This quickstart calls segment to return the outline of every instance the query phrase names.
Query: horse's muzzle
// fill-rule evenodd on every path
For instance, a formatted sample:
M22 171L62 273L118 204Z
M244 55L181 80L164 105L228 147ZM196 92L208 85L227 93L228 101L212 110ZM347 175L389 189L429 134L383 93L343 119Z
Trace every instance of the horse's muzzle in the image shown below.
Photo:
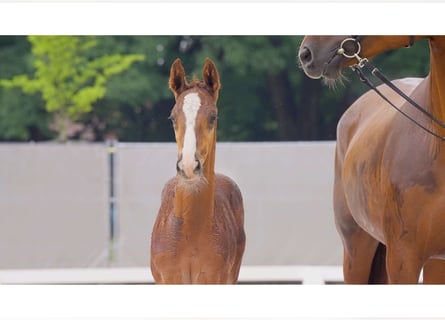
M323 70L317 66L317 65L314 60L314 56L309 46L304 46L302 47L301 47L298 53L298 57L300 62L300 64L304 71L307 76L313 79L317 79L321 78L323 74Z
M192 179L200 175L202 170L202 166L200 161L196 155L191 159L187 159L183 158L182 154L181 154L177 162L176 167L177 172L184 178L187 179Z

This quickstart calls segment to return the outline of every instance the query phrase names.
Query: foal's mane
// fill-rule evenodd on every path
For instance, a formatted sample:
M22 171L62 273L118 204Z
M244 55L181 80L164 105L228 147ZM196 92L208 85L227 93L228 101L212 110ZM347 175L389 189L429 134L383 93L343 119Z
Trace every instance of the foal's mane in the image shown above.
M185 86L185 90L191 89L193 88L197 88L206 90L208 93L212 95L214 93L212 89L207 86L203 80L198 79L196 75L193 75L193 77L191 81L187 81L186 79Z

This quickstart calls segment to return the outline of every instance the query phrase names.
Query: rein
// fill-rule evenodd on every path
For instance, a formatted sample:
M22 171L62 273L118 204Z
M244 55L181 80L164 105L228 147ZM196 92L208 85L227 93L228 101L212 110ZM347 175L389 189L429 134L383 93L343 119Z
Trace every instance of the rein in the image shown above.
M424 126L410 116L395 105L377 89L377 88L366 76L364 72L365 70L370 72L371 74L379 79L418 110L442 128L445 128L445 123L443 122L427 111L403 92L386 77L372 64L371 64L367 58L361 58L359 55L361 48L358 35L353 37L344 39L341 43L339 49L337 50L336 55L342 55L347 59L356 58L359 62L351 67L354 72L359 76L360 80L368 86L400 113L410 120L416 125L428 133L438 138L442 141L445 141L445 136L442 136ZM345 45L352 45L356 48L351 54L349 50L346 50ZM413 44L415 38L411 35L409 47Z

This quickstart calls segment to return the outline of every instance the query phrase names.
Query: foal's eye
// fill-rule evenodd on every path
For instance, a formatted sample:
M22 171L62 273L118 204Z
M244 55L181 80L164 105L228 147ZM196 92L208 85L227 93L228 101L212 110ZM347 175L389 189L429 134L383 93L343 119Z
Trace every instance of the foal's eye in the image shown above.
M216 114L212 114L211 116L210 114L209 120L209 124L212 125L216 122L217 118L218 118Z

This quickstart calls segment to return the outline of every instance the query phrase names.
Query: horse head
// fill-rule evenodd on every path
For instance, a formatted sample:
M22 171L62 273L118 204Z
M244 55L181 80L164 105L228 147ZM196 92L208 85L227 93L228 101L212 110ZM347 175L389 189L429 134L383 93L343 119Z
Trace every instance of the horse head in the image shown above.
M370 58L384 51L412 45L414 41L414 37L410 36L305 36L299 48L298 56L301 66L308 77L315 79L324 78L328 80L334 80L341 77L341 71L346 67L354 65L360 57Z
M177 171L180 176L188 180L194 180L205 175L205 170L213 170L216 139L217 117L218 110L216 105L218 98L219 90L221 86L218 72L213 62L207 58L204 65L202 73L203 80L199 80L195 79L190 82L186 81L186 75L180 59L176 59L171 67L169 82L169 88L173 92L176 102L171 112L170 118L172 122L178 149Z

